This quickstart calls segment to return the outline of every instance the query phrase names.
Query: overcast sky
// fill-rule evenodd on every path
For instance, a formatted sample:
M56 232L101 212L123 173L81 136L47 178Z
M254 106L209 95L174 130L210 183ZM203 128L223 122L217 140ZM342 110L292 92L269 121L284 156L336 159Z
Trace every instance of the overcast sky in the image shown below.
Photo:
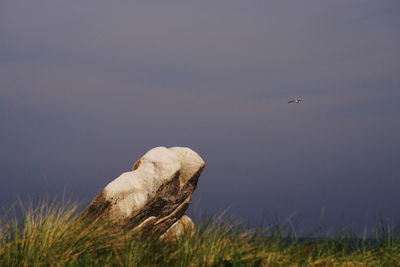
M344 216L351 221L363 221L380 211L392 220L399 220L400 176L400 0L277 1L214 1L107 1L1 0L0 9L0 203L5 204L15 201L17 196L61 194L64 188L80 201L90 201L108 182L131 168L133 162L150 149L157 146L189 146L206 160L206 168L201 177L192 205L195 212L217 212L230 207L231 214L251 221L258 221L276 212L284 217L297 212L308 218L317 218L323 208L331 220ZM303 98L302 104L287 104L293 98Z

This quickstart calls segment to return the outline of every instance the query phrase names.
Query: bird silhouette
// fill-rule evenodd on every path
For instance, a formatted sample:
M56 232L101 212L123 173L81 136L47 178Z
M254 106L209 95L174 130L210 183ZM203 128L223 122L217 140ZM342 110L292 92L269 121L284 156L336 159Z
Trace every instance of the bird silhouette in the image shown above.
M297 103L297 104L301 102L303 100L299 99L294 99L296 100L291 100L287 102L290 103Z

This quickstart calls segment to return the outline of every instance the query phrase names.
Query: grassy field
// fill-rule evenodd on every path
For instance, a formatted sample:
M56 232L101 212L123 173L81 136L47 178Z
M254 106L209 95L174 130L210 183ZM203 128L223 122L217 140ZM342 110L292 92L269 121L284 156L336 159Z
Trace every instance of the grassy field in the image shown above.
M132 232L119 230L104 223L87 223L78 218L78 205L51 203L46 202L21 208L17 211L8 210L2 216L0 236L0 266L350 266L400 266L400 242L395 230L381 225L375 229L376 238L370 239L365 235L357 236L350 231L334 236L314 238L298 238L295 229L281 224L273 224L267 228L250 230L239 225L216 217L204 220L198 227L197 232L193 234L188 233L176 240L160 241L156 236L139 236Z

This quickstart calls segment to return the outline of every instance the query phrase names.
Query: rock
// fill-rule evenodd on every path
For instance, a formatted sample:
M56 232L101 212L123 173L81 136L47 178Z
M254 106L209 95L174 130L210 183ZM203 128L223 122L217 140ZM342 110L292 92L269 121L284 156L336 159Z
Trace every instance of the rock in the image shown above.
M195 226L193 222L190 217L184 215L176 222L163 234L159 237L163 240L166 239L175 239L181 236L185 233L193 235L195 231Z
M191 201L192 195L197 185L198 179L205 165L203 159L195 152L189 148L181 147L166 148L164 147L156 147L149 151L135 163L132 171L124 173L107 185L95 198L86 210L84 216L90 218L104 218L122 226L138 229L142 231L150 231L155 233L162 234L179 220L183 216Z

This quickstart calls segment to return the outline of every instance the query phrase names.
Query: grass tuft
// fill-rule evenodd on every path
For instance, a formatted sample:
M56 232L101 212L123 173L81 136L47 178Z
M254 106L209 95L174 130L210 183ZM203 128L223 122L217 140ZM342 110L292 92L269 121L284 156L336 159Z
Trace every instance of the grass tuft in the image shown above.
M159 237L148 235L139 235L131 231L119 229L106 222L88 222L79 215L79 206L73 202L61 203L44 201L35 205L21 205L17 211L14 209L7 211L0 221L0 266L201 266L367 266L400 266L400 247L399 228L390 228L381 221L374 230L375 237L370 239L366 231L358 235L348 229L334 237L328 235L310 238L302 236L292 223L273 223L270 227L249 230L239 223L224 219L220 216L205 219L198 225L195 233L187 233L177 239L160 241Z

